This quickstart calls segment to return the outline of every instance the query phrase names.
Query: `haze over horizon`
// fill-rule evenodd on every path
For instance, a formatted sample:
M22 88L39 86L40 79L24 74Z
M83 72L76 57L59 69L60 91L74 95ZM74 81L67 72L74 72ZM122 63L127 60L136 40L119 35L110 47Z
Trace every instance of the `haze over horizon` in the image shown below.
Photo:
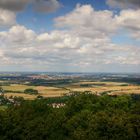
M44 71L55 72L59 71L68 72L120 72L140 73L140 0L101 0L103 1L95 0L75 0L71 1L65 0L1 0L0 5L0 71Z

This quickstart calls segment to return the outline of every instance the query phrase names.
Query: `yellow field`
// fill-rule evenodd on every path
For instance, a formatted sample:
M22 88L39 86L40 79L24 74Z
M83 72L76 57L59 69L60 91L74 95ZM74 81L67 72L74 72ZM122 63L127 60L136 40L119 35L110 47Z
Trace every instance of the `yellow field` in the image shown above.
M46 97L56 97L64 95L64 94L69 92L69 91L62 88L50 87L36 86L38 87L33 88L37 90L38 90L41 96Z
M4 95L8 98L12 96L14 97L14 96L18 97L22 97L26 100L32 100L36 98L38 96L32 95L21 93L7 93Z
M82 91L80 92L86 91L90 91L94 93L98 93L99 94L103 92L109 92L115 94L121 93L124 94L122 93L127 94L140 94L140 86L135 85L131 85L127 83L110 82L109 82L78 82L80 83L72 84L73 85L66 87L72 91ZM92 85L89 87L82 87L79 85L83 85L85 84Z
M131 89L133 90L129 90L119 91L115 91L111 93L108 94L110 95L120 95L133 94L140 94L140 90L135 90Z
M35 99L38 95L31 95L22 93L18 93L18 91L23 92L25 91L23 90L30 88L38 90L39 94L40 95L44 97L56 97L64 95L64 94L69 92L69 91L62 88L53 87L37 86L30 86L24 85L12 84L9 86L2 86L2 87L4 90L17 91L17 93L5 93L5 97L6 96L9 98L11 96L24 97L22 98L33 100L31 99Z
M34 88L34 86L21 85L17 84L12 84L9 86L2 86L3 89L6 90L19 91L23 91L28 88Z
M85 81L83 82L75 83L67 86L64 88L53 87L41 86L31 86L15 84L11 84L10 86L3 86L1 87L5 90L17 91L17 93L5 93L5 96L9 97L12 96L24 97L25 99L29 99L31 100L36 98L38 96L36 95L31 95L22 93L18 93L18 91L23 92L25 89L30 88L38 90L39 94L40 95L44 97L56 97L61 96L67 93L69 93L69 91L78 91L82 92L86 91L90 91L94 94L102 94L104 92L109 92L106 94L113 95L131 94L140 94L140 86L136 85L131 85L127 83L108 82L98 82L100 81L94 82ZM90 86L88 87L84 87L80 85L84 85L87 84Z

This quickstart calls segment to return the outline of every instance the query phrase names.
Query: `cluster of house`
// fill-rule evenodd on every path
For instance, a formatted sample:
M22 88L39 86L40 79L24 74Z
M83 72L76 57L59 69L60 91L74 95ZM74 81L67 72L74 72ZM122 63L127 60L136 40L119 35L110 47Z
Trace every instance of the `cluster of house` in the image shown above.
M9 98L6 98L3 94L1 95L0 96L0 105L10 105L19 106L20 104L20 102L14 98L13 97Z
M48 105L52 106L54 108L60 108L65 106L65 103L53 103Z
M4 91L0 86L0 96L3 96L4 95Z

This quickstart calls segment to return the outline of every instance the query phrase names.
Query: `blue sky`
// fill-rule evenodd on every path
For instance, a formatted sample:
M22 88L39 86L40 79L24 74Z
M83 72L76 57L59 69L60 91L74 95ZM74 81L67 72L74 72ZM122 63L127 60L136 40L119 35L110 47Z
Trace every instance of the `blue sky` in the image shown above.
M0 3L0 58L1 60L0 65L1 71L53 71L76 72L140 72L140 55L139 57L140 49L140 7L137 0L132 1L118 0L70 0L72 1L64 0L39 0L41 1L33 0L2 0Z
M47 14L49 13L39 13L35 11L32 9L32 5L28 5L26 9L27 10L21 11L23 12L18 13L17 17L17 21L18 23L26 26L27 27L37 31L38 32L43 29L46 31L48 31L53 30L54 26L53 25L53 20L54 18L65 14L73 10L78 3L82 5L87 4L93 5L96 10L103 10L110 9L108 5L105 2L105 0L73 0L70 1L66 0L60 0L59 2L62 4L61 9L60 7L57 11Z

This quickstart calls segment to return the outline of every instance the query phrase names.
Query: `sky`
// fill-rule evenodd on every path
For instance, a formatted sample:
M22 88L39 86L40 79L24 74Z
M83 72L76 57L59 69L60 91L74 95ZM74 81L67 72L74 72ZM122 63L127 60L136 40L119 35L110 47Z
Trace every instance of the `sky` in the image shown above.
M140 73L140 0L0 0L0 71L27 71L60 72L121 72Z

